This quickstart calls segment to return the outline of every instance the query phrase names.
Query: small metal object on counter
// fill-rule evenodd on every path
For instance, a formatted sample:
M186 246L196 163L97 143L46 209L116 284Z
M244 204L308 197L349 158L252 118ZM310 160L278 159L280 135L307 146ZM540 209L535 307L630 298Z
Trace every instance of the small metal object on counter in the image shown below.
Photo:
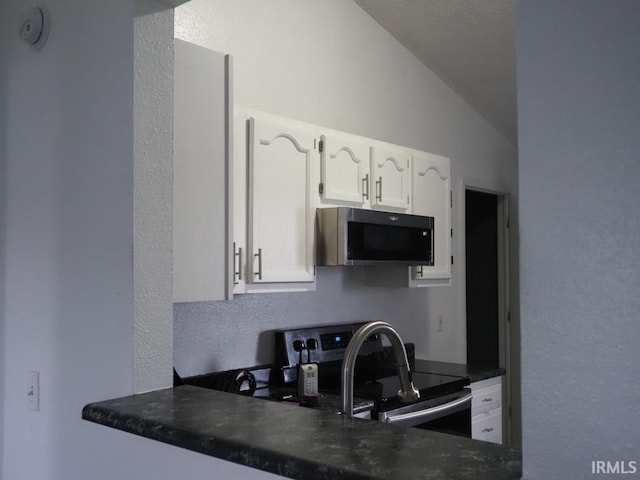
M234 393L237 393L248 396L253 396L255 392L256 388L256 380L253 374L247 370L243 370L236 374L235 381L235 386Z
M299 352L298 373L298 398L300 405L307 406L317 406L319 402L318 377L318 367L317 363L312 363L310 351L316 349L316 343L314 339L309 339L306 344L298 340L294 344L294 348ZM303 350L307 352L307 361L303 364L302 354Z

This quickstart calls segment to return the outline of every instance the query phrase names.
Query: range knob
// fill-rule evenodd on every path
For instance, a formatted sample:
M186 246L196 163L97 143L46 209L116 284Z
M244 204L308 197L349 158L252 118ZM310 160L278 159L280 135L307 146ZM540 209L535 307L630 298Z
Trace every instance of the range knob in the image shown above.
M310 350L315 350L317 347L317 340L313 338L309 338L311 339L307 339L306 344L307 348Z
M304 347L304 343L300 340L295 340L293 343L293 347L294 351L299 352L300 352L306 347Z

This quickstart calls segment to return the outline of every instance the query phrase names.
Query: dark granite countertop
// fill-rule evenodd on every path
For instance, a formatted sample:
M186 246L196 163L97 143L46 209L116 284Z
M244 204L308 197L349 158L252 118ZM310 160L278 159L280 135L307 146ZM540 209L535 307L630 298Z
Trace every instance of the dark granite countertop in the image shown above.
M505 374L505 369L501 367L489 367L461 364L437 361L415 359L415 366L414 371L419 372L441 374L469 378L470 382L475 382L503 375Z
M335 413L296 406L285 402L275 402L186 385L179 387L89 404L83 409L82 417L86 420L201 453L291 478L308 480L363 479L395 480L462 479L486 480L516 479L521 477L521 458L519 452L502 446L444 434L416 429L407 429L374 421L343 417Z

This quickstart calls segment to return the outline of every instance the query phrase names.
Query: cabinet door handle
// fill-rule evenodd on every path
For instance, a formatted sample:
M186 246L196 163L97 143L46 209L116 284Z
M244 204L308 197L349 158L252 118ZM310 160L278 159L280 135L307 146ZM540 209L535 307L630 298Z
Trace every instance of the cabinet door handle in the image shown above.
M263 249L259 248L258 253L254 254L254 257L257 257L258 261L258 271L253 274L258 277L259 280L262 280L262 250Z
M238 284L241 279L242 281L242 247L238 247L237 252L236 249L236 244L234 241L234 255L237 259L237 271L235 268L235 261L234 264L234 279L238 279L234 282L234 284Z
M376 182L376 200L381 201L382 201L382 177L379 177L377 181Z
M369 175L368 172L362 180L363 188L363 199L368 200L369 198Z

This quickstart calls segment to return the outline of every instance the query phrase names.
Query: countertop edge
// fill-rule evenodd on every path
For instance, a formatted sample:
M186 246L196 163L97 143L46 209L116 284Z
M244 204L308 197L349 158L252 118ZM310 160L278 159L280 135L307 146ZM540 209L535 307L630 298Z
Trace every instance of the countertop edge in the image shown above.
M440 434L416 431L359 419L348 418L319 411L190 386L174 388L87 404L81 412L84 420L171 445L289 478L309 480L382 480L387 478L516 479L522 475L520 453L510 448ZM315 438L312 444L307 444L305 438Z
M185 439L181 439L179 434L170 438L165 434L161 434L162 429L160 425L156 423L156 428L146 429L140 424L138 415L121 414L117 416L108 408L100 406L100 402L94 402L85 406L82 411L82 419L87 421L191 451L203 454L248 467L291 478L301 478L312 480L325 480L329 478L338 478L348 480L370 480L372 477L343 470L324 463L316 463L297 458L293 461L296 465L295 470L304 471L304 477L289 477L291 472L286 471L293 466L291 456L250 446L244 441L235 441L223 438L211 438L201 442ZM192 436L192 432L188 429L179 429L174 427L175 433L182 434L186 437ZM314 475L312 471L321 471L322 475Z

